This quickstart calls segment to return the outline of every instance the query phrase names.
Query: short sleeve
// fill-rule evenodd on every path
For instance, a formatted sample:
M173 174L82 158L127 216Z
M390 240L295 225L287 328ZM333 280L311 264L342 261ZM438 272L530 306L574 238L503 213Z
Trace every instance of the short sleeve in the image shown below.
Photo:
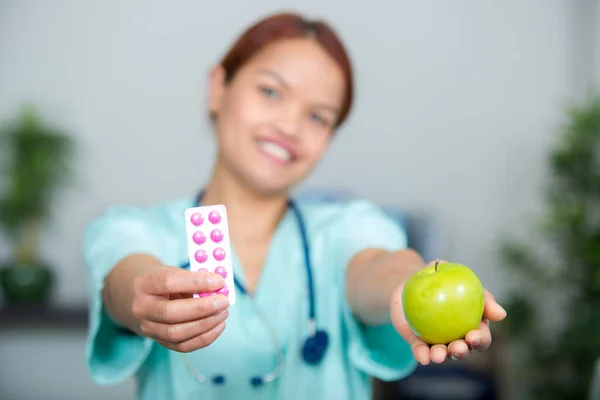
M153 343L150 339L140 337L116 325L108 315L104 307L101 294L105 277L119 260L130 254L143 253L160 258L158 241L156 237L156 227L151 226L147 213L143 210L130 207L114 207L88 226L84 234L83 253L89 298L89 324L86 351L86 361L93 380L98 384L109 385L117 384L134 375L150 353Z
M417 364L408 345L391 324L375 327L367 326L359 322L354 316L346 300L345 285L341 285L343 300L343 316L344 324L348 334L348 356L351 362L355 367L369 375L385 381L398 380L410 374L415 369ZM343 282L345 282L345 270L350 260L360 251L370 248L377 248L392 251L400 250L407 247L407 235L398 223L389 217L378 207L368 202L360 201L349 204L344 220L345 234L341 249L343 268Z

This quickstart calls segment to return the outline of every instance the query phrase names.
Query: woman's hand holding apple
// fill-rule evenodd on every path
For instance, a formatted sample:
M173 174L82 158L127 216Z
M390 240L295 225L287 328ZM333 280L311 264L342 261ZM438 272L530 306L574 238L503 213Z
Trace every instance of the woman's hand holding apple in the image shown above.
M391 316L394 327L411 347L414 356L419 363L426 366L429 362L440 363L450 358L463 359L469 355L470 349L485 350L490 346L492 339L489 327L489 321L502 321L506 316L506 312L494 299L493 295L484 289L479 279L472 270L463 265L437 260L410 278L393 294L391 306Z

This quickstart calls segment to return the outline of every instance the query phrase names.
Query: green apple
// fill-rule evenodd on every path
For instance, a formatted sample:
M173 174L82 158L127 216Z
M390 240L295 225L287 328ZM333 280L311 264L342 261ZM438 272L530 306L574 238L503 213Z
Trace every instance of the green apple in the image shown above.
M484 288L479 278L471 269L464 265L455 263L437 263L420 271L409 278L402 291L402 304L406 319L414 333L422 340L430 345L439 344L447 344L455 340L462 339L471 330L478 329L482 318L484 306Z

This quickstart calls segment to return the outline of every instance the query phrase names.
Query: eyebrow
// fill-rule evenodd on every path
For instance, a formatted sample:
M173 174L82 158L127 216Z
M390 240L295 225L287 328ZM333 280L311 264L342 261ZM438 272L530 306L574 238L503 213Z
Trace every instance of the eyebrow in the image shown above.
M272 77L278 81L282 86L286 88L290 88L290 86L281 75L271 70L267 69L259 69L258 72L262 74L268 75ZM337 107L327 104L316 104L317 107L320 108L329 110L339 115L340 111Z
M268 75L274 78L283 86L289 89L289 85L282 76L271 70L267 69L259 69L258 72L262 74Z

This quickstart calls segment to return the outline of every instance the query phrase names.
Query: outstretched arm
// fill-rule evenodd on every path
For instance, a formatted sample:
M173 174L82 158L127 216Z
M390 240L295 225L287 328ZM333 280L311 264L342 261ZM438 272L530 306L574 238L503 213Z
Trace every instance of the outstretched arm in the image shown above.
M367 249L360 252L351 259L347 268L346 281L347 298L354 315L363 323L367 325L382 325L390 322L390 303L395 291L402 287L409 277L425 267L425 263L421 256L414 250L408 249L392 252L380 249Z
M506 317L506 312L494 299L492 295L486 290L484 312L482 321L478 329L468 332L464 340L457 340L447 345L438 345L430 346L418 338L411 329L406 320L402 306L402 290L407 279L418 271L425 267L423 260L417 253L411 250L404 250L393 252L375 249L368 249L360 252L350 260L347 271L347 298L350 306L355 316L366 325L381 325L387 323L391 320L396 330L410 346L416 360L426 366L430 361L441 363L450 357L461 359L468 356L470 348L481 350L488 348L492 340L489 328L489 321L500 321Z

